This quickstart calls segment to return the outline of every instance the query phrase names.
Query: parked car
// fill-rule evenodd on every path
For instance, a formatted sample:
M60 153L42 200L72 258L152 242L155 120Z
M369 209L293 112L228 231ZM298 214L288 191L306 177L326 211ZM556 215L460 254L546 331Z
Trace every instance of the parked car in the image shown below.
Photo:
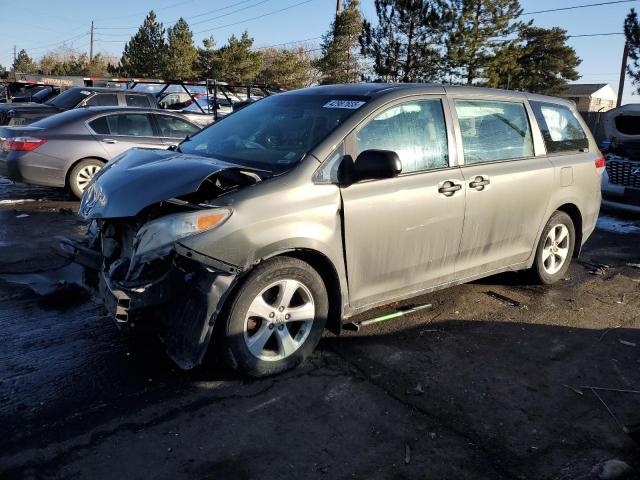
M13 180L29 184L69 188L79 199L93 177L107 162L132 147L155 148L166 149L201 129L180 114L150 109L111 107L94 107L70 110L22 127L0 127L2 146L0 153L0 174Z
M60 112L85 106L128 106L146 108L159 108L153 94L122 89L97 87L75 87L69 89L43 104L33 103L25 103L17 104L9 103L0 105L0 125L7 125L11 126L26 125Z
M597 134L602 138L601 145L605 154L607 163L605 173L602 179L603 206L632 213L640 213L640 104L630 104L610 110L603 115Z
M161 108L171 110L180 110L192 104L195 100L199 99L202 95L201 93L197 93L191 94L185 91L177 92L174 91L170 92L165 92L157 97L159 106Z
M23 92L12 97L11 102L16 103L32 102L37 103L44 103L49 100L60 94L60 87L56 86L35 86L35 87L27 89Z
M62 241L59 250L85 266L87 286L106 304L121 327L154 325L160 332L169 355L183 369L200 363L211 339L232 368L251 376L269 375L293 367L313 351L325 327L337 334L350 317L366 310L500 272L530 269L540 282L550 285L564 278L570 263L594 229L600 206L600 182L605 160L571 102L546 96L477 88L399 84L363 84L314 87L271 96L252 104L186 139L173 151L131 149L98 173L84 194L79 213L91 222L90 234L84 242Z

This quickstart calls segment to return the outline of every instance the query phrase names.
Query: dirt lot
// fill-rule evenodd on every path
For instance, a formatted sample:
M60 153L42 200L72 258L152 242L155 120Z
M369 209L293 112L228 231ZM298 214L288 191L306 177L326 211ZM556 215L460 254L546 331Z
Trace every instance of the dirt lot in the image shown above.
M435 308L337 337L326 335L313 359L297 370L272 378L252 382L233 375L211 358L201 367L187 373L177 370L154 339L121 335L99 305L72 288L43 298L27 288L0 281L0 478L89 478L290 479L311 478L380 479L410 478L457 479L539 479L640 478L640 445L620 429L590 386L640 390L640 270L627 264L640 262L640 222L607 213L566 280L552 288L529 285L522 274L503 275L421 297ZM0 184L0 273L37 284L37 272L55 270L65 265L49 251L55 234L80 235L84 226L72 212L78 205L56 190L26 188ZM624 425L640 423L640 394L595 390ZM498 293L513 301L497 299L486 292Z

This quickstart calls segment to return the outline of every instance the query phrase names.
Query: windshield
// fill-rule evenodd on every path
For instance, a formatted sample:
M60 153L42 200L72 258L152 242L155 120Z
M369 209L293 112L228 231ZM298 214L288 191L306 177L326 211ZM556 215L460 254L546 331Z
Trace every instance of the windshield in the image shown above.
M79 104L83 99L91 94L90 91L79 88L80 89L70 89L62 93L56 97L46 102L46 104L54 106L61 109L69 109L73 108Z
M284 94L268 97L228 116L180 144L181 152L215 157L245 166L277 172L287 170L300 160L315 146L326 137L367 101L367 97L349 97L295 94L291 95Z

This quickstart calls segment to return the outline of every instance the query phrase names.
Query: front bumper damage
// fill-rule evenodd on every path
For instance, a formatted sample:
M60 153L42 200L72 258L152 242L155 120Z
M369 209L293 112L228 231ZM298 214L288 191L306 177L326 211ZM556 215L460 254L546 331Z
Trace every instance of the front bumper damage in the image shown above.
M101 253L75 241L60 237L58 247L59 254L83 266L83 286L106 307L120 329L147 328L158 332L168 354L181 369L189 369L201 363L206 352L218 317L226 299L237 281L240 273L237 268L196 252L178 243L174 244L161 259L165 268L148 272L144 272L134 281L125 281L129 267L128 258L115 263L106 271L102 268L103 260Z

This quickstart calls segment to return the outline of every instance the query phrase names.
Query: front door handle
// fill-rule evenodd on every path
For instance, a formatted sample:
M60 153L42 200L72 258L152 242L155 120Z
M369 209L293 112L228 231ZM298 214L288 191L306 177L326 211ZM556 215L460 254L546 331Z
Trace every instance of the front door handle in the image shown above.
M486 177L481 176L477 176L476 178L469 183L469 187L476 190L480 191L484 190L485 187L490 184L490 180Z
M110 144L114 144L118 143L118 141L114 139L110 139L106 138L108 139L103 139L102 142L105 143Z
M439 187L438 192L444 195L445 196L449 197L453 195L458 191L462 189L462 185L456 183L452 181L446 181Z

